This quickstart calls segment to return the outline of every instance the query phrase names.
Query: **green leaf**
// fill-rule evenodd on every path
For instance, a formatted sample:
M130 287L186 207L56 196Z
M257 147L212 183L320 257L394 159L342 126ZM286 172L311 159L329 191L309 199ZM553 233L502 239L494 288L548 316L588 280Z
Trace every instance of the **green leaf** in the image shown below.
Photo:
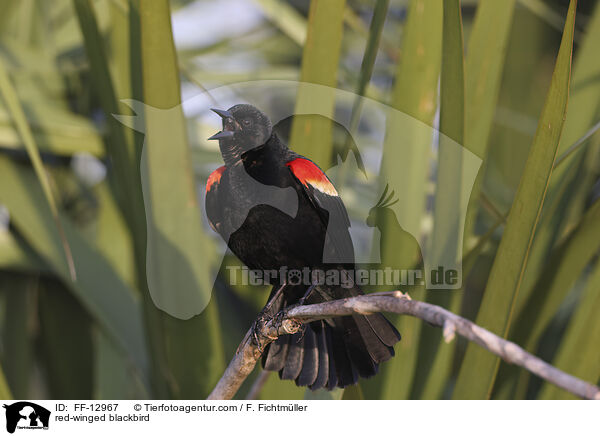
M389 6L390 0L377 0L374 9L369 31L367 43L361 65L356 92L356 96L364 96L368 84L372 75L378 51ZM363 100L362 98L357 98L353 109L352 120L356 118L357 122L360 117L360 113L356 106L360 104ZM351 132L355 131L354 123L351 122Z
M296 386L295 383L288 380L281 380L276 374L269 377L267 381L261 390L259 398L263 400L300 400L305 399L306 392L306 388Z
M0 230L0 269L20 271L39 272L47 272L48 267L24 241L9 231Z
M0 367L0 400L12 400L12 395L9 388L8 387L4 373L1 366Z
M411 0L402 41L401 57L396 74L390 104L393 109L387 114L386 129L380 182L382 191L387 183L394 188L403 187L402 202L412 206L395 210L396 216L382 219L381 258L381 268L410 269L414 267L420 247L414 238L404 238L408 233L397 228L400 221L403 228L413 231L420 228L425 208L431 151L432 126L437 106L437 92L441 61L442 39L442 0ZM390 317L402 336L402 340L395 346L396 356L381 366L379 376L360 382L366 399L406 399L409 395L415 371L418 340L421 328L421 321L408 317ZM424 291L419 287L408 290L414 299L424 298ZM402 171L398 170L398 162L402 162Z
M304 400L341 400L345 389L336 388L330 391L323 389L312 391L309 389L305 390Z
M476 14L468 45L468 54L466 58L465 89L465 146L472 152L482 158L486 157L488 141L496 108L512 20L516 0L507 0L500 2L493 0L481 0L478 5Z
M527 8L533 13L539 17L549 25L559 32L563 30L564 18L549 4L541 0L520 0L520 4ZM574 41L578 42L580 37L580 33L576 28L574 31Z
M597 5L593 15L586 28L586 34L576 53L573 68L572 90L569 99L569 108L559 148L560 157L557 161L548 192L548 196L541 221L541 227L532 249L532 263L528 270L527 276L533 280L544 266L545 257L558 237L567 229L577 225L583 212L589 190L595 181L595 161L600 151L600 142L595 141L593 137L588 140L587 147L579 147L567 155L568 151L583 138L587 136L590 128L598 121L600 105L600 81L596 80L600 72L600 61L597 55L597 42L600 37L600 5Z
M440 91L440 136L438 148L438 161L436 188L434 203L434 225L432 235L432 265L442 265L445 259L455 259L459 249L460 224L458 220L452 219L456 214L455 210L461 202L463 152L456 150L464 142L465 110L465 91L462 19L459 0L445 0L443 6L443 42ZM454 347L446 344L442 339L440 330L424 328L421 332L419 344L419 354L412 396L419 397L428 376L437 375L436 388L440 394L444 387L444 381L449 374ZM458 290L437 290L427 294L427 301L456 312L460 307L460 297L462 293ZM429 391L425 395L437 395Z
M93 372L94 348L92 338L92 323L89 315L75 298L65 288L61 283L51 279L44 279L40 286L38 311L39 310L40 333L38 346L43 367L46 371L51 398L58 400L67 399L91 399L93 392Z
M295 151L311 159L321 166L327 166L331 158L332 138L331 120L335 105L335 89L337 82L338 67L343 31L343 14L346 0L312 0L310 6L306 43L303 51L300 81L323 85L323 87L303 86L300 82L295 108L295 114L319 114L325 117L302 117L294 120L290 137L290 147Z
M90 0L73 0L80 28L83 35L85 49L90 65L90 72L94 91L106 118L108 126L108 137L105 143L107 153L114 170L108 173L118 187L114 193L123 212L134 238L136 246L136 253L142 253L145 239L144 229L145 223L143 215L143 201L140 187L139 164L139 156L140 152L131 141L127 141L124 131L124 127L113 115L119 112L119 105L116 98L115 87L111 76L103 39L99 29L93 5ZM135 9L131 8L130 14L135 14ZM135 81L140 81L138 76Z
M480 195L485 174L489 148L489 140L497 105L515 5L515 0L508 0L500 2L493 0L483 0L478 4L477 11L468 45L468 55L466 59L465 90L465 125L464 146L469 150L484 160L482 166L471 191L470 201L467 210L464 233L464 242L465 248L469 244L474 231L477 214L480 209Z
M575 16L576 0L572 0L570 5L562 40L551 84L537 130L497 254L491 272L476 323L506 337L510 326L512 314L527 264L527 260L541 212L557 152L566 114L571 72L571 62ZM499 363L499 358L473 344L469 344L459 375L453 396L458 399L477 399L490 397Z
M600 72L600 61L597 55L597 42L600 37L600 8L598 4L591 19L586 28L586 34L576 53L573 68L572 90L569 99L569 108L559 149L560 156L555 166L541 223L541 230L536 237L532 252L532 267L528 269L528 276L536 277L545 263L545 257L558 237L578 223L584 210L589 190L596 180L595 162L600 152L600 143L592 138L587 143L587 147L579 147L566 157L564 157L572 145L578 143L598 120L600 113L600 81L596 80Z
M567 373L576 376L593 384L597 383L600 376L600 349L597 345L600 341L600 322L598 322L598 313L600 313L600 262L597 262L589 278L582 296L576 310L572 316L552 364ZM572 399L577 397L553 385L545 383L537 399Z
M96 251L65 218L61 218L67 239L72 247L78 273L78 281L70 282L68 268L61 260L61 243L56 229L52 224L52 214L33 172L26 167L17 166L5 156L0 155L0 172L4 180L0 185L0 203L5 204L11 215L11 222L27 242L64 282L99 324L123 350L147 380L147 364L146 346L139 302L131 289L127 286L113 269L107 260Z
M278 27L290 38L300 46L304 46L306 40L307 28L307 23L303 16L293 7L286 2L279 0L255 0L262 10L266 17Z
M148 234L147 263L147 276L153 299L159 307L180 318L187 319L203 310L209 302L212 285L209 281L209 270L214 257L214 250L203 230L191 160L184 115L181 107L178 65L171 32L171 24L168 3L162 0L156 2L142 1L140 11L141 20L143 80L145 104L145 142L142 157L142 175Z
M2 364L11 390L17 398L28 398L30 394L30 385L34 363L35 350L34 345L35 331L33 327L37 319L36 305L38 286L38 277L6 272L1 272L0 289L3 293L6 310L3 326L2 345Z
M171 316L148 307L152 313L149 322L158 324L164 331L156 332L159 343L154 355L162 372L155 375L160 377L167 372L170 394L177 398L195 398L207 395L213 387L225 366L218 314L215 299L209 304L212 285L209 272L215 257L214 248L204 233L193 174L185 122L181 105L179 74L171 27L171 18L168 0L140 0L140 8L142 69L146 135L141 163L148 236L147 263L147 278L153 301L161 309L168 310Z
M89 120L60 108L38 95L34 102L23 99L25 115L33 135L34 141L38 146L41 153L49 153L68 156L78 152L85 152L101 158L104 154L101 133ZM0 106L0 141L3 147L21 150L23 146L23 141L19 133L14 127L10 115Z
M570 233L565 241L556 247L539 276L537 283L525 302L522 312L516 320L511 338L528 350L532 350L566 296L586 267L592 260L600 248L600 200L597 200L586 213L577 227Z
M363 400L365 399L361 389L360 384L355 384L357 385L352 385L344 389L341 400Z
M389 5L389 0L377 0L374 10L369 30L367 43L363 57L360 70L351 114L349 127L346 136L344 149L350 150L352 146L353 136L357 135L359 122L361 118L363 104L365 99L363 98L372 75L376 59ZM347 175L347 166L341 166L336 174L335 183L338 192L342 191Z
M60 236L66 261L69 268L71 280L76 281L76 272L74 266L71 249L65 237L63 228L59 218L55 199L50 186L50 181L42 163L38 148L28 124L27 119L15 90L11 83L3 62L0 62L0 92L22 139L40 184L44 193L45 199L49 206Z
M491 130L499 92L515 1L511 0L500 2L493 0L481 0L478 4L472 30L469 38L465 69L464 122L464 146L473 153L482 158L484 162L472 188L470 200L465 221L463 241L463 254L469 249L476 216L481 207L480 193L488 150L488 141ZM453 346L441 344L441 352L436 357L422 394L422 398L439 398L449 375L454 350ZM487 234L480 237L476 245L464 255L462 267L463 279L467 277L472 266L484 244L491 236L495 228L503 222L500 218L490 229ZM458 309L458 302L452 302L451 310ZM441 156L438 162L445 162ZM454 298L458 300L463 298L459 296ZM443 133L445 127L440 127Z
M591 188L596 179L596 164L600 151L600 137L592 135L583 146L572 148L590 134L589 128L597 121L600 107L600 81L594 80L600 73L600 62L596 54L597 42L600 37L600 5L596 5L594 13L586 28L585 36L574 57L572 84L567 115L559 149L560 156L556 162L540 222L532 248L522 288L515 311L518 317L510 336L511 340L524 345L531 351L539 338L539 329L545 327L549 314L546 310L540 311L536 304L541 302L549 311L556 310L568 289L584 266L571 270L564 268L556 269L563 260L568 264L579 265L576 259L563 258L559 250L567 246L564 240L572 230L580 225ZM503 364L500 369L498 385L516 383L518 398L525 394L529 373ZM544 320L534 335L530 334L536 320ZM572 256L585 258L587 249L581 252L571 251ZM561 283L553 281L548 279L555 276ZM539 317L543 311L543 318Z
M94 393L93 399L102 400L120 399L131 400L150 399L148 388L140 378L140 373L136 371L122 351L115 342L100 329L94 329L95 356Z

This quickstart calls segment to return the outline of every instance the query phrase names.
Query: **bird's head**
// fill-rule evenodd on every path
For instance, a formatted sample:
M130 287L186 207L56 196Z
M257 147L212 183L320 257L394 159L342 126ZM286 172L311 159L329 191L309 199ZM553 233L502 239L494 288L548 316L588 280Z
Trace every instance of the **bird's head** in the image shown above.
M392 200L395 194L393 190L388 196L387 194L390 185L386 185L384 191L379 200L377 204L370 209L369 214L367 218L366 223L369 227L377 227L379 219L380 221L385 213L385 212L389 211L393 213L389 208L393 205L399 201L399 199Z
M252 105L246 104L238 104L226 110L211 109L222 118L223 130L208 138L210 140L219 140L220 149L226 163L238 161L243 153L261 146L266 143L271 136L272 132L272 124L268 117L261 111Z

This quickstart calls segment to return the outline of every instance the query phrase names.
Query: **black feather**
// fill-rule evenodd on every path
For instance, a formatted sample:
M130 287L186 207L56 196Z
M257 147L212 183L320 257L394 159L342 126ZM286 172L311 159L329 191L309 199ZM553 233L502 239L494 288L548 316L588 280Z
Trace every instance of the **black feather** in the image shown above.
M318 359L319 357L317 347L317 342L315 333L310 324L305 327L303 350L303 359L301 372L296 380L296 384L300 386L308 386L314 383L318 375L319 366Z
M303 357L304 338L302 338L301 333L297 333L290 336L290 342L288 348L288 352L284 368L280 372L281 379L295 380L299 375L302 369Z
M282 335L277 340L270 344L263 355L263 366L265 370L272 371L280 371L284 366L287 358L290 335Z
M311 325L315 325L315 332L317 340L318 360L318 374L316 379L310 387L313 390L325 387L329 378L330 364L329 354L327 346L327 341L325 328L323 320L316 323L311 323Z

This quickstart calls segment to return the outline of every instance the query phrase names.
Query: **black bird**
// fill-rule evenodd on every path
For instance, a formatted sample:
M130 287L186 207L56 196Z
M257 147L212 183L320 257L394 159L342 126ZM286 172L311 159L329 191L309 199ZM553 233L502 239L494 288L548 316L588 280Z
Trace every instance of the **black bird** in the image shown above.
M349 286L321 281L315 286L300 280L292 283L292 274L281 274L282 268L292 271L315 270L337 272L348 279L354 267L354 252L348 229L350 224L346 210L332 183L316 164L292 151L279 139L266 115L252 105L238 104L226 111L213 109L222 119L224 129L208 139L218 139L225 165L210 174L206 189L206 212L212 228L221 235L235 255L252 270L280 271L278 276L269 278L274 288L264 309L265 315L272 316L284 307L298 303L315 303L362 294L361 290L351 282ZM400 334L382 314L354 315L309 323L302 333L282 336L264 350L262 362L265 369L279 372L281 379L292 379L300 386L308 386L312 389L343 387L357 383L359 377L370 377L377 373L379 364L394 356L393 345L400 340Z

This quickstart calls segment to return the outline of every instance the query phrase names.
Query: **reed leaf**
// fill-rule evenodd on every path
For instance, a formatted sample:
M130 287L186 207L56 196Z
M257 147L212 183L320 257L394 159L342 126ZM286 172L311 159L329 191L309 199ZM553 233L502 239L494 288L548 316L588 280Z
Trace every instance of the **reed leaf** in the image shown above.
M562 40L550 88L537 130L497 254L491 271L476 322L505 337L508 333L516 299L522 283L529 253L541 212L557 152L566 114L571 74L571 63L575 17L576 0L572 0L570 4ZM474 399L490 397L499 364L499 359L473 344L469 344L453 394L453 398Z

